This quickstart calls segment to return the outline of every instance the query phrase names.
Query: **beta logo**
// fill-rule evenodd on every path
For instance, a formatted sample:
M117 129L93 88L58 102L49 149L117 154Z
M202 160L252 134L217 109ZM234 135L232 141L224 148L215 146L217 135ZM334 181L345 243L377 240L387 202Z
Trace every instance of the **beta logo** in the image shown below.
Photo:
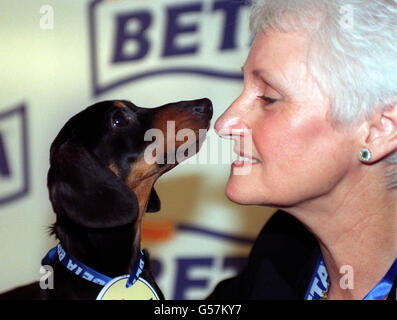
M254 242L254 238L229 233L224 231L217 231L211 228L194 225L179 223L173 225L164 223L158 224L145 222L142 234L145 248L149 249L153 274L157 282L167 299L176 300L202 300L210 294L219 281L233 276L240 272L246 264L248 255Z
M18 199L26 195L29 190L29 180L27 128L26 110L24 104L6 111L0 111L0 206Z
M126 83L140 80L150 77L157 77L173 74L181 74L237 80L241 81L243 77L240 69L246 57L250 46L249 23L249 7L246 0L188 0L178 1L172 0L125 1L115 2L95 0L89 4L89 21L91 66L94 95L98 95Z

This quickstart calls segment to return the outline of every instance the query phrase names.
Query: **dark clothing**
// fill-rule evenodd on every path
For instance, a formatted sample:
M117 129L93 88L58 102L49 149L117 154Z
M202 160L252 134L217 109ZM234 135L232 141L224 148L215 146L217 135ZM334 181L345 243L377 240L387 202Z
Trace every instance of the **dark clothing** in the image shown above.
M279 209L271 218L261 231L251 251L247 265L241 273L235 277L220 282L208 298L209 299L278 300L303 300L313 275L319 257L321 252L317 240L297 219ZM388 300L396 300L396 280L394 286L389 295Z

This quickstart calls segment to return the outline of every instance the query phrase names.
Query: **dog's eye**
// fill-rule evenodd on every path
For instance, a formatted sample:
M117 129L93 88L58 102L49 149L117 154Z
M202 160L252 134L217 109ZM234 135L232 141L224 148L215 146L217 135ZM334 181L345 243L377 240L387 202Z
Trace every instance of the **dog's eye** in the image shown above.
M113 115L112 122L112 126L115 127L119 128L128 125L128 124L130 120L123 112L119 111L118 111Z

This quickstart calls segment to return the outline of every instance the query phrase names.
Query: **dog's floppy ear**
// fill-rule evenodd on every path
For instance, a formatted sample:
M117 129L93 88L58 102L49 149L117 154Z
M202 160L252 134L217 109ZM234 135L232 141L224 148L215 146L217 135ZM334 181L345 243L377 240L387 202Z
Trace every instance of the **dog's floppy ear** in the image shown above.
M150 195L147 207L146 212L156 212L160 211L161 205L161 203L157 193L153 187Z
M50 168L48 174L48 185L51 201L58 218L66 218L77 224L92 228L102 228L119 226L131 223L137 219L138 215L139 207L136 195L129 187L116 177L110 169L100 162L98 158L84 147L66 142L51 150L50 163Z

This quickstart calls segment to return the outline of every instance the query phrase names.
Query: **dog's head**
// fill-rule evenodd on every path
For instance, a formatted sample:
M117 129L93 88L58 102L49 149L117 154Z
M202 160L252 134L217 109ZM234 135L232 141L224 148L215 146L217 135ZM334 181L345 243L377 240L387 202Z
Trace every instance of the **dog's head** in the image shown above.
M168 104L157 108L141 108L128 101L106 101L90 106L70 119L61 130L51 146L50 153L50 168L48 174L48 185L51 203L58 219L64 219L88 228L104 228L120 226L135 222L143 210L154 212L160 210L160 201L152 185L160 175L174 167L182 160L198 151L202 141L203 132L208 129L212 113L212 105L208 99L202 99ZM187 134L179 134L182 130Z

